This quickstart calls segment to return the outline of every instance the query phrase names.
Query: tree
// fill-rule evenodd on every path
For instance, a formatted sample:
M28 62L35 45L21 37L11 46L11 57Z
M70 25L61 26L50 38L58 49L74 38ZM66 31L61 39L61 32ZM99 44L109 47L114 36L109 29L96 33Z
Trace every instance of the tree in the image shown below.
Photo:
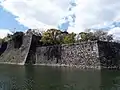
M55 29L48 29L47 31L42 34L42 37L40 41L41 43L42 41L43 45L51 45L58 44L62 44L75 43L75 38L76 34L74 33L70 33L70 34L67 32L63 32L59 30Z
M59 40L61 33L61 31L56 29L48 29L47 31L42 34L42 37L40 41L45 45L51 44L51 45L55 44L59 44L60 42L60 38Z
M72 33L65 35L63 39L63 43L66 44L75 43L75 38L76 34L72 32Z
M112 41L113 39L113 35L111 34L109 35L107 35L107 41Z
M88 33L84 32L83 32L79 33L79 34L81 38L80 41L85 41L92 40L90 41L95 40L95 37L93 33L91 32L86 32Z
M42 45L48 45L61 44L65 44L74 43L80 41L91 41L96 40L109 41L113 40L113 36L112 35L108 35L108 33L101 30L96 31L94 32L90 32L89 28L88 30L85 31L87 32L82 32L77 35L74 33L63 32L59 30L55 29L48 29L47 31L42 34L42 37L40 41L44 44Z
M102 30L98 30L94 32L94 37L95 35L96 40L105 41L112 41L113 39L113 35L109 34L107 34L109 33Z
M83 32L79 33L80 39L81 37L80 41L86 41L90 40L91 41L95 40L106 41L112 41L113 39L113 35L110 34L109 36L108 33L104 31L100 30L98 30L94 32L86 31L88 32Z

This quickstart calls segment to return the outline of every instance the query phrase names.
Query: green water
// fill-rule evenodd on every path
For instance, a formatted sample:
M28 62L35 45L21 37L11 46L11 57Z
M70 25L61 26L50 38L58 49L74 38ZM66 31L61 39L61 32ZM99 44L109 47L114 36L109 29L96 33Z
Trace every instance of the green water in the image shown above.
M0 65L0 90L120 90L120 71L109 71L105 70L100 72L101 71L89 70L83 70L72 68L55 67L45 66L36 66L30 67L32 66L25 66L7 65Z

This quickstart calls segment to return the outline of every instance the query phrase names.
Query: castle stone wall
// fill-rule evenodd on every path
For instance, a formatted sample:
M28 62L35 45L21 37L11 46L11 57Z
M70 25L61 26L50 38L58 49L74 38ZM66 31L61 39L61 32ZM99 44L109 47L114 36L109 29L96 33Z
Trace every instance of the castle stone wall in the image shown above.
M98 46L96 41L92 41L94 42L82 42L77 44L65 45L48 46L42 47L37 47L36 56L36 64L57 64L62 65L64 64L70 66L78 66L84 68L100 68L100 64L98 50Z
M98 47L99 51L98 49L99 55L99 59L101 64L101 68L116 68L120 69L120 43L110 42L99 41L98 43Z
M17 64L21 65L28 64L43 65L47 65L72 66L76 66L84 69L85 68L101 69L104 68L116 68L120 69L120 43L111 42L99 41L92 41L82 42L71 44L58 45L46 46L42 46L38 45L38 42L40 37L38 35L38 37L30 32L29 32L22 36L22 43L16 42L16 38L15 40L11 40L7 43L5 45L1 44L0 51L0 63L3 64ZM20 36L19 38L21 38ZM16 44L16 48L15 46Z
M90 42L83 42L75 44L67 45L63 45L49 46L37 47L36 50L36 64L39 65L39 64L42 65L59 65L76 66L82 68L90 68L101 69L105 68L114 69L120 69L120 43L111 42L99 41L92 41Z
M20 48L15 48L14 46L16 42L15 42L12 40L9 41L6 49L4 52L4 53L1 54L0 59L0 63L9 64L19 64L24 65L29 52L30 47L32 38L32 34L27 34L23 36L23 42Z

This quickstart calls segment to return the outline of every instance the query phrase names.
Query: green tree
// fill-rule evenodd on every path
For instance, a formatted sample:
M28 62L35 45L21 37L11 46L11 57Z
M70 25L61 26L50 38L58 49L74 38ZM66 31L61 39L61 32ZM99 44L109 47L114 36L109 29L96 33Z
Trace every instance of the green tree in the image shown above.
M106 32L102 30L97 30L94 32L89 32L91 31L85 32L83 32L79 33L80 39L81 37L80 41L86 41L90 40L91 41L95 40L106 41L112 41L113 39L113 35L110 34L110 35Z
M88 30L85 31L87 32L82 32L77 35L75 33L71 33L63 32L59 30L55 29L48 29L47 31L42 33L42 37L40 41L41 43L42 41L43 45L47 45L62 44L68 44L77 42L82 41L91 41L96 40L109 41L113 40L113 36L112 35L108 35L108 33L101 30L96 31L94 32L90 32L89 28Z
M94 34L91 32L86 32L88 33L84 32L83 32L79 33L79 34L81 38L80 41L84 41L93 40L95 39Z
M54 29L48 29L47 31L42 34L42 37L40 41L45 45L49 45L49 44L53 45L54 44L59 44L60 43L60 39L59 39L62 32L60 30Z
M72 33L65 35L63 39L63 43L66 44L75 43L75 38L76 34L72 32Z

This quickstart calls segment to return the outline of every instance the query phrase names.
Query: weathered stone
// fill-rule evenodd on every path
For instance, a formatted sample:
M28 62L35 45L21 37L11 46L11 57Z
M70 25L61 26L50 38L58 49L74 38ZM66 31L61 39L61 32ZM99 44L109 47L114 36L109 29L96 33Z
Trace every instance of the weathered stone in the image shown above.
M110 42L96 41L92 41L90 42L83 42L71 45L65 45L59 46L61 45L55 46L48 46L38 47L36 48L37 52L36 50L36 55L37 59L36 60L36 64L50 64L48 63L57 64L61 64L59 65L63 64L67 65L72 66L76 65L83 68L93 68L100 69L104 67L104 68L108 68L107 67L112 65L113 68L113 65L117 67L120 65L120 63L118 65L118 62L120 62L120 45L119 43ZM59 50L55 50L55 47L57 47L56 49L60 48ZM52 56L48 58L49 55L51 55ZM107 54L104 53L108 52L107 53ZM55 55L58 54L58 56ZM114 58L109 58L112 57ZM54 50L54 54L53 52ZM116 61L114 61L115 59ZM114 63L116 62L116 64ZM110 53L111 52L113 53Z
M9 41L6 48L2 51L3 48L1 44L0 51L1 49L0 63L13 64L18 64L22 65L27 64L44 65L63 66L78 67L83 69L92 68L96 69L109 68L120 68L120 44L118 43L111 42L95 41L81 42L68 45L67 44L61 45L45 46L41 46L38 42L41 36L35 36L38 34L35 34L30 31L31 32L28 32L24 35L22 37L23 39L21 45L14 43L17 43L16 39L14 40ZM17 45L18 48L14 47L14 45ZM20 35L19 38L21 38Z
M29 52L30 47L32 38L32 35L31 34L27 34L23 36L23 42L20 48L15 48L14 45L16 44L13 44L17 42L14 42L14 40L9 41L6 49L0 58L0 63L4 63L15 64L19 64L24 65Z

